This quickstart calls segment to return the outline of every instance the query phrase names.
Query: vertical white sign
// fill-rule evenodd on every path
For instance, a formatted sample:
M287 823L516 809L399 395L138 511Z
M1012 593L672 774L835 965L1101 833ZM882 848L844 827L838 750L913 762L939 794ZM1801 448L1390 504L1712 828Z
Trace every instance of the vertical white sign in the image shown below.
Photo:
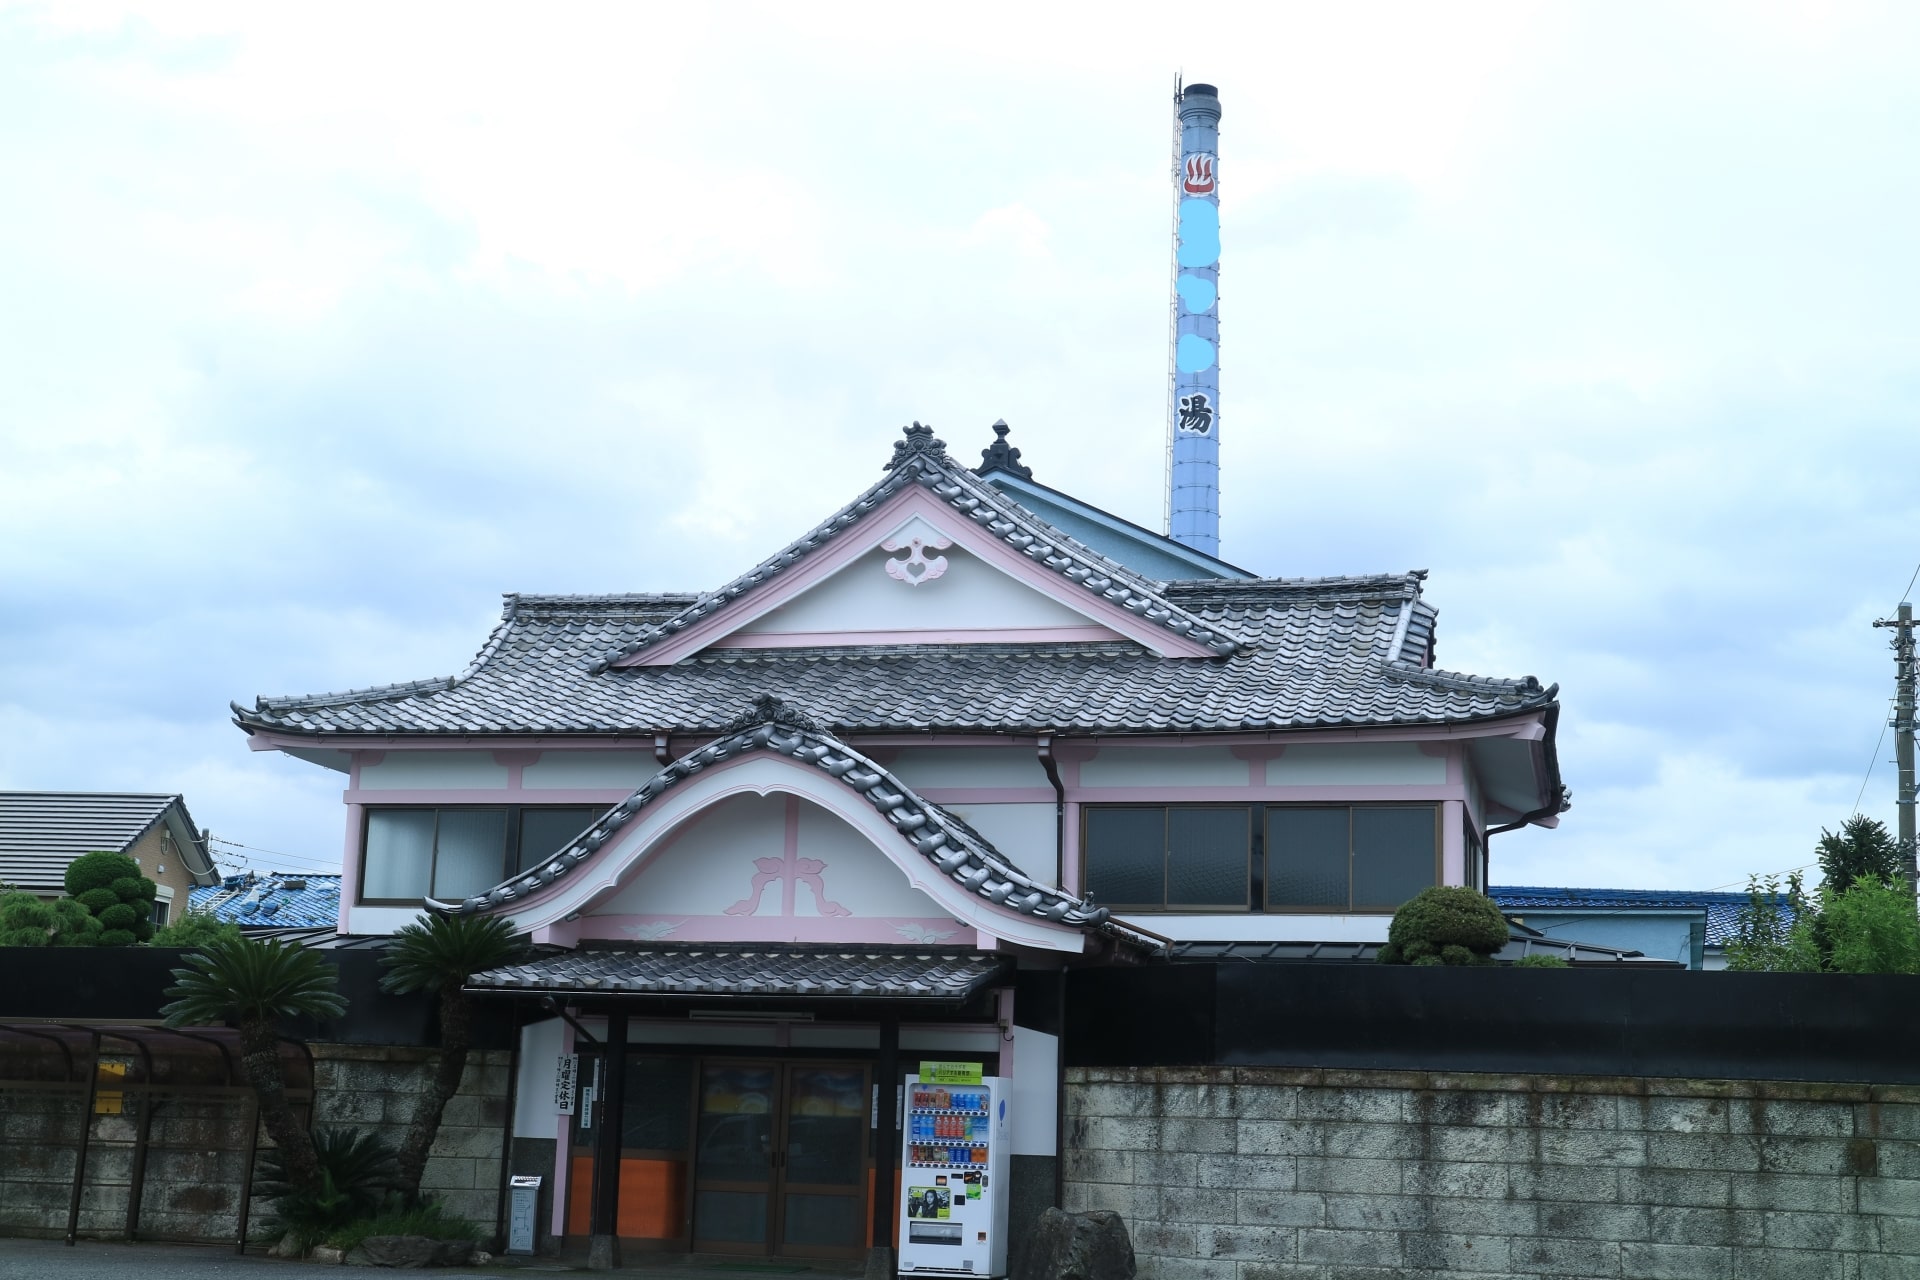
M575 1114L578 1089L578 1071L579 1059L577 1054L561 1054L557 1060L554 1101L558 1114L571 1115Z

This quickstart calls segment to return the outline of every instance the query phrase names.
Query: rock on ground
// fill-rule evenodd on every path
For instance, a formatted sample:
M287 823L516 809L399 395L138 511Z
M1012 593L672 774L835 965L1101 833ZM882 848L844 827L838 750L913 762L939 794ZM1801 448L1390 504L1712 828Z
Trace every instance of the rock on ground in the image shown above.
M1105 1209L1073 1214L1049 1207L1034 1224L1012 1265L1010 1280L1134 1280L1135 1258L1123 1220L1116 1213Z

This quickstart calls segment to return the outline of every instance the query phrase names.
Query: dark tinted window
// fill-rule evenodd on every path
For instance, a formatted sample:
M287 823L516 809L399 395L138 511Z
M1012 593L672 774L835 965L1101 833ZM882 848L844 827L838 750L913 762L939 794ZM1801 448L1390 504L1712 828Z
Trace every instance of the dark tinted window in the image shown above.
M1287 908L1323 907L1344 910L1349 902L1349 864L1350 810L1346 808L1310 808L1272 807L1267 810L1267 865L1268 905Z
M1094 808L1086 811L1084 856L1086 888L1099 903L1114 906L1157 906L1165 901L1165 810L1158 808Z
M1422 807L1357 808L1353 810L1353 900L1355 907L1396 907L1436 881L1436 827L1434 810Z
M1167 906L1244 908L1248 902L1250 845L1249 811L1240 807L1170 808L1166 816L1167 868Z

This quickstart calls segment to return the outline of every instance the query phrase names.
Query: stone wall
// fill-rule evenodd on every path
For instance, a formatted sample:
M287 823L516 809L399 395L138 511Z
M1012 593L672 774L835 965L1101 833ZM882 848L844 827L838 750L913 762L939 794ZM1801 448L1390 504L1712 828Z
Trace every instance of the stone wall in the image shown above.
M139 1229L141 1238L214 1241L234 1239L248 1142L248 1090L223 1089L200 1093L127 1091L120 1114L92 1116L78 1230L84 1236L121 1237L126 1230L140 1109L152 1107ZM86 1089L12 1086L0 1080L0 1234L64 1236ZM448 1103L421 1187L448 1211L493 1229L498 1214L509 1083L509 1051L472 1052L459 1094ZM397 1149L419 1096L430 1080L435 1050L314 1044L315 1125L378 1129ZM252 1237L260 1238L272 1209L263 1201L254 1201ZM271 1148L263 1128L258 1136L261 1149Z
M1746 1280L1751 1277L1883 1280L1920 1276L1920 1087L1571 1076L1507 1076L1221 1067L1068 1070L1067 1209L1115 1209L1128 1221L1143 1280L1403 1280L1410 1278L1556 1277L1615 1280Z

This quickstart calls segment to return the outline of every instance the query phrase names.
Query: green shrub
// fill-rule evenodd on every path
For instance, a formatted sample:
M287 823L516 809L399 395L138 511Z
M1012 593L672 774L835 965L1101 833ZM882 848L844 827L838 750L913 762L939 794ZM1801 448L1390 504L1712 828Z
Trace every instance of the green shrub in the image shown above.
M142 875L135 859L119 853L98 850L75 859L68 867L65 874L66 891L99 919L103 928L97 939L97 945L123 946L146 940L153 935L152 906L157 887Z
M14 892L0 899L0 946L97 946L103 932L102 925L82 904L71 898L43 900L24 892Z
M1831 943L1830 966L1835 972L1920 974L1920 917L1916 916L1915 902L1904 878L1896 877L1890 884L1871 874L1862 874L1849 888L1827 899L1822 913Z
M257 1193L270 1198L278 1221L307 1249L353 1222L373 1217L387 1207L397 1184L398 1168L394 1151L378 1135L355 1129L315 1129L312 1138L321 1173L321 1186L314 1192L300 1193L287 1180L285 1168L277 1150L262 1153Z
M223 922L208 914L190 912L174 922L157 930L150 940L150 945L158 947L174 947L186 949L199 949L214 940L231 938L237 940L243 935L233 923Z
M1377 956L1380 963L1459 966L1492 964L1491 956L1507 944L1511 930L1496 904L1478 891L1464 887L1438 886L1424 890L1399 908L1390 925L1388 943Z
M1806 897L1801 876L1795 872L1782 884L1776 877L1749 877L1749 902L1739 910L1734 936L1726 942L1727 969L1737 971L1774 972L1813 972L1821 970L1821 949L1816 935L1818 914Z
M1571 967L1570 963L1563 957L1541 953L1531 953L1518 960L1513 967L1566 969Z
M483 1233L479 1226L467 1220L445 1214L438 1205L428 1202L406 1210L390 1210L371 1217L358 1219L326 1236L325 1243L334 1248L351 1251L369 1237L389 1235L422 1236L438 1240L462 1240L478 1243Z

